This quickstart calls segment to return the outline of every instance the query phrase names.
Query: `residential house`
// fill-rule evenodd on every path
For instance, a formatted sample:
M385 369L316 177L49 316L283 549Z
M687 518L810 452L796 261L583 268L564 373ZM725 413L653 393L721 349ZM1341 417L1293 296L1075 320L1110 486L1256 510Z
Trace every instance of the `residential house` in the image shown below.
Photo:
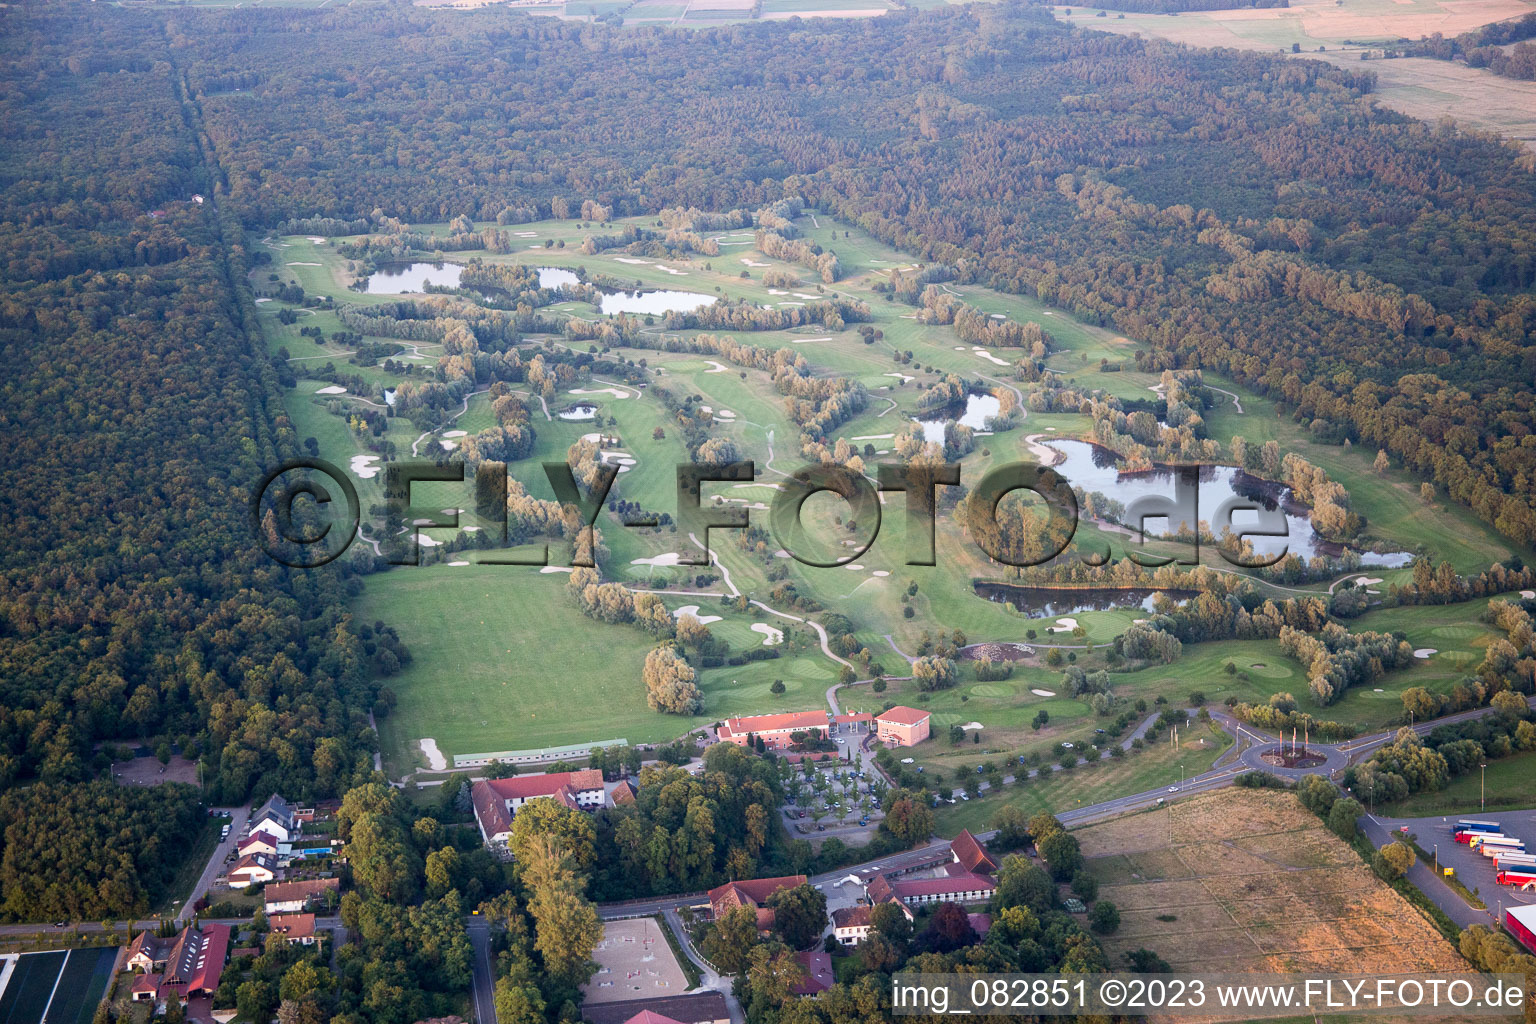
M237 844L237 852L241 857L260 853L277 856L281 844L278 837L267 831L263 830L252 833L243 839Z
M315 915L311 913L274 914L268 919L271 931L285 936L290 945L296 944L308 946L313 945L316 939L315 932Z
M221 924L207 924L200 930L189 925L172 938L160 938L148 932L139 933L130 944L125 964L131 969L143 972L143 977L136 979L130 990L130 997L136 1001L164 1002L173 997L182 1002L198 997L211 996L217 989L228 952L231 927Z
M791 989L792 994L799 996L817 996L832 987L836 981L830 954L818 949L812 952L800 952L795 955L805 973L805 978Z
M324 903L329 894L339 894L340 881L336 877L277 883L270 885L264 890L265 910L268 915L303 911Z
M272 881L276 878L277 862L275 855L262 853L253 853L240 858L227 874L228 883L231 888L245 888L253 884L262 884Z
M296 836L301 827L296 812L296 808L278 795L273 794L249 821L248 834L254 834L259 831L265 831L280 841L289 842Z
M728 882L709 891L709 900L713 919L718 920L731 910L740 906L749 906L756 910L759 933L766 933L772 929L774 921L774 911L766 906L768 899L777 892L806 884L808 880L805 874Z
M855 906L839 908L832 913L834 937L845 946L856 946L867 937L872 928L871 919L873 909L871 905L860 904Z
M518 808L533 799L546 798L554 799L574 809L591 810L605 806L606 797L601 770L585 769L579 771L520 776L476 782L471 786L471 799L484 843L493 849L504 850L510 838L512 820Z

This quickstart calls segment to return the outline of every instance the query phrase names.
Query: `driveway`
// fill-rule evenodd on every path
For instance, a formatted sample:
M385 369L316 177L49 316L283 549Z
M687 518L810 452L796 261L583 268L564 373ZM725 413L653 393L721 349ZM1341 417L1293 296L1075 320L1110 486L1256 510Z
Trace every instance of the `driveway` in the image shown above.
M214 879L221 873L228 855L233 853L238 843L244 836L250 812L250 805L236 808L217 808L213 809L228 811L232 816L224 820L230 827L229 835L217 845L191 893L182 905L176 919L178 925L185 925L192 918L192 908L208 891Z

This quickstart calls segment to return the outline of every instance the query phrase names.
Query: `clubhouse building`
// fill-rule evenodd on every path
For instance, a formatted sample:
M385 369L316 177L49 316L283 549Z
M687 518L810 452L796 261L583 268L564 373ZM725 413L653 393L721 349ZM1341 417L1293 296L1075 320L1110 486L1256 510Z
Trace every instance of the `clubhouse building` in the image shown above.
M606 806L605 788L601 770L584 769L576 771L485 780L472 784L471 798L476 820L484 842L490 849L505 852L510 836L513 819L518 809L530 800L542 798L553 799L573 809L589 811Z

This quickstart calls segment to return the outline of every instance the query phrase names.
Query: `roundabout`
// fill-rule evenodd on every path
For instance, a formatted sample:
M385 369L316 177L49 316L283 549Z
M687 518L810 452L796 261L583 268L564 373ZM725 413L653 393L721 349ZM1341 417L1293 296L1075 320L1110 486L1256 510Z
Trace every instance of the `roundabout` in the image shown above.
M1294 779L1310 774L1331 775L1347 766L1350 760L1349 755L1333 745L1313 744L1305 747L1288 743L1271 743L1246 749L1240 755L1241 762L1248 768Z

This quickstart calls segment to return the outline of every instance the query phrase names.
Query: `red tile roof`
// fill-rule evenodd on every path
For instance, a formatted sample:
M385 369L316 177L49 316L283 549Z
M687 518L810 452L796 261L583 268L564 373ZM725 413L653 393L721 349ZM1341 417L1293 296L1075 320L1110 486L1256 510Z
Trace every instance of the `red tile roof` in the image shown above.
M570 772L520 776L476 782L471 786L471 796L477 817L487 837L510 831L511 817L506 807L508 801L552 797L571 807L579 807L575 794L586 791L603 789L602 772L594 768Z
M890 881L883 875L878 875L867 883L867 894L872 904L885 902L892 898L894 894Z
M964 868L966 872L992 874L998 870L998 864L986 851L972 833L963 829L950 845L951 851L959 865Z
M806 884L808 880L805 874L728 882L709 891L709 898L713 916L717 919L736 907L745 906L756 908L756 925L761 932L771 929L774 924L774 912L763 905L774 893Z
M854 906L840 908L832 912L832 919L835 928L851 928L869 926L872 912L872 906L861 904Z
M270 905L300 900L307 901L321 896L328 891L339 891L340 881L336 878L323 878L269 884L264 891L264 902Z
M968 921L978 937L984 937L990 930L992 924L991 915L986 913L972 913L967 915Z
M732 736L770 732L826 729L828 725L828 714L823 711L804 711L734 718L725 720L719 731L720 738L726 739Z
M830 954L820 951L796 953L796 957L805 972L805 979L792 989L792 993L799 996L816 995L831 988L836 980L832 966Z
M974 891L983 891L990 892L995 889L995 882L990 877L973 874L963 874L936 878L900 880L890 883L894 895L903 900L919 897L950 895Z
M840 714L833 717L835 723L841 724L872 721L874 717L872 713L864 712L854 713Z
M311 913L275 914L268 920L272 930L283 934L290 939L300 939L314 936L315 930L315 915Z
M248 847L261 844L265 844L275 850L279 842L276 836L263 830L259 830L241 840L237 846L238 850L243 853Z
M162 976L157 973L146 973L135 977L131 987L131 994L152 993L157 993Z
M624 1024L683 1024L673 1018L648 1010L643 1010L627 1020Z
M930 718L930 712L917 709L906 706L896 706L881 713L876 717L877 721L905 726L914 726L922 723Z

